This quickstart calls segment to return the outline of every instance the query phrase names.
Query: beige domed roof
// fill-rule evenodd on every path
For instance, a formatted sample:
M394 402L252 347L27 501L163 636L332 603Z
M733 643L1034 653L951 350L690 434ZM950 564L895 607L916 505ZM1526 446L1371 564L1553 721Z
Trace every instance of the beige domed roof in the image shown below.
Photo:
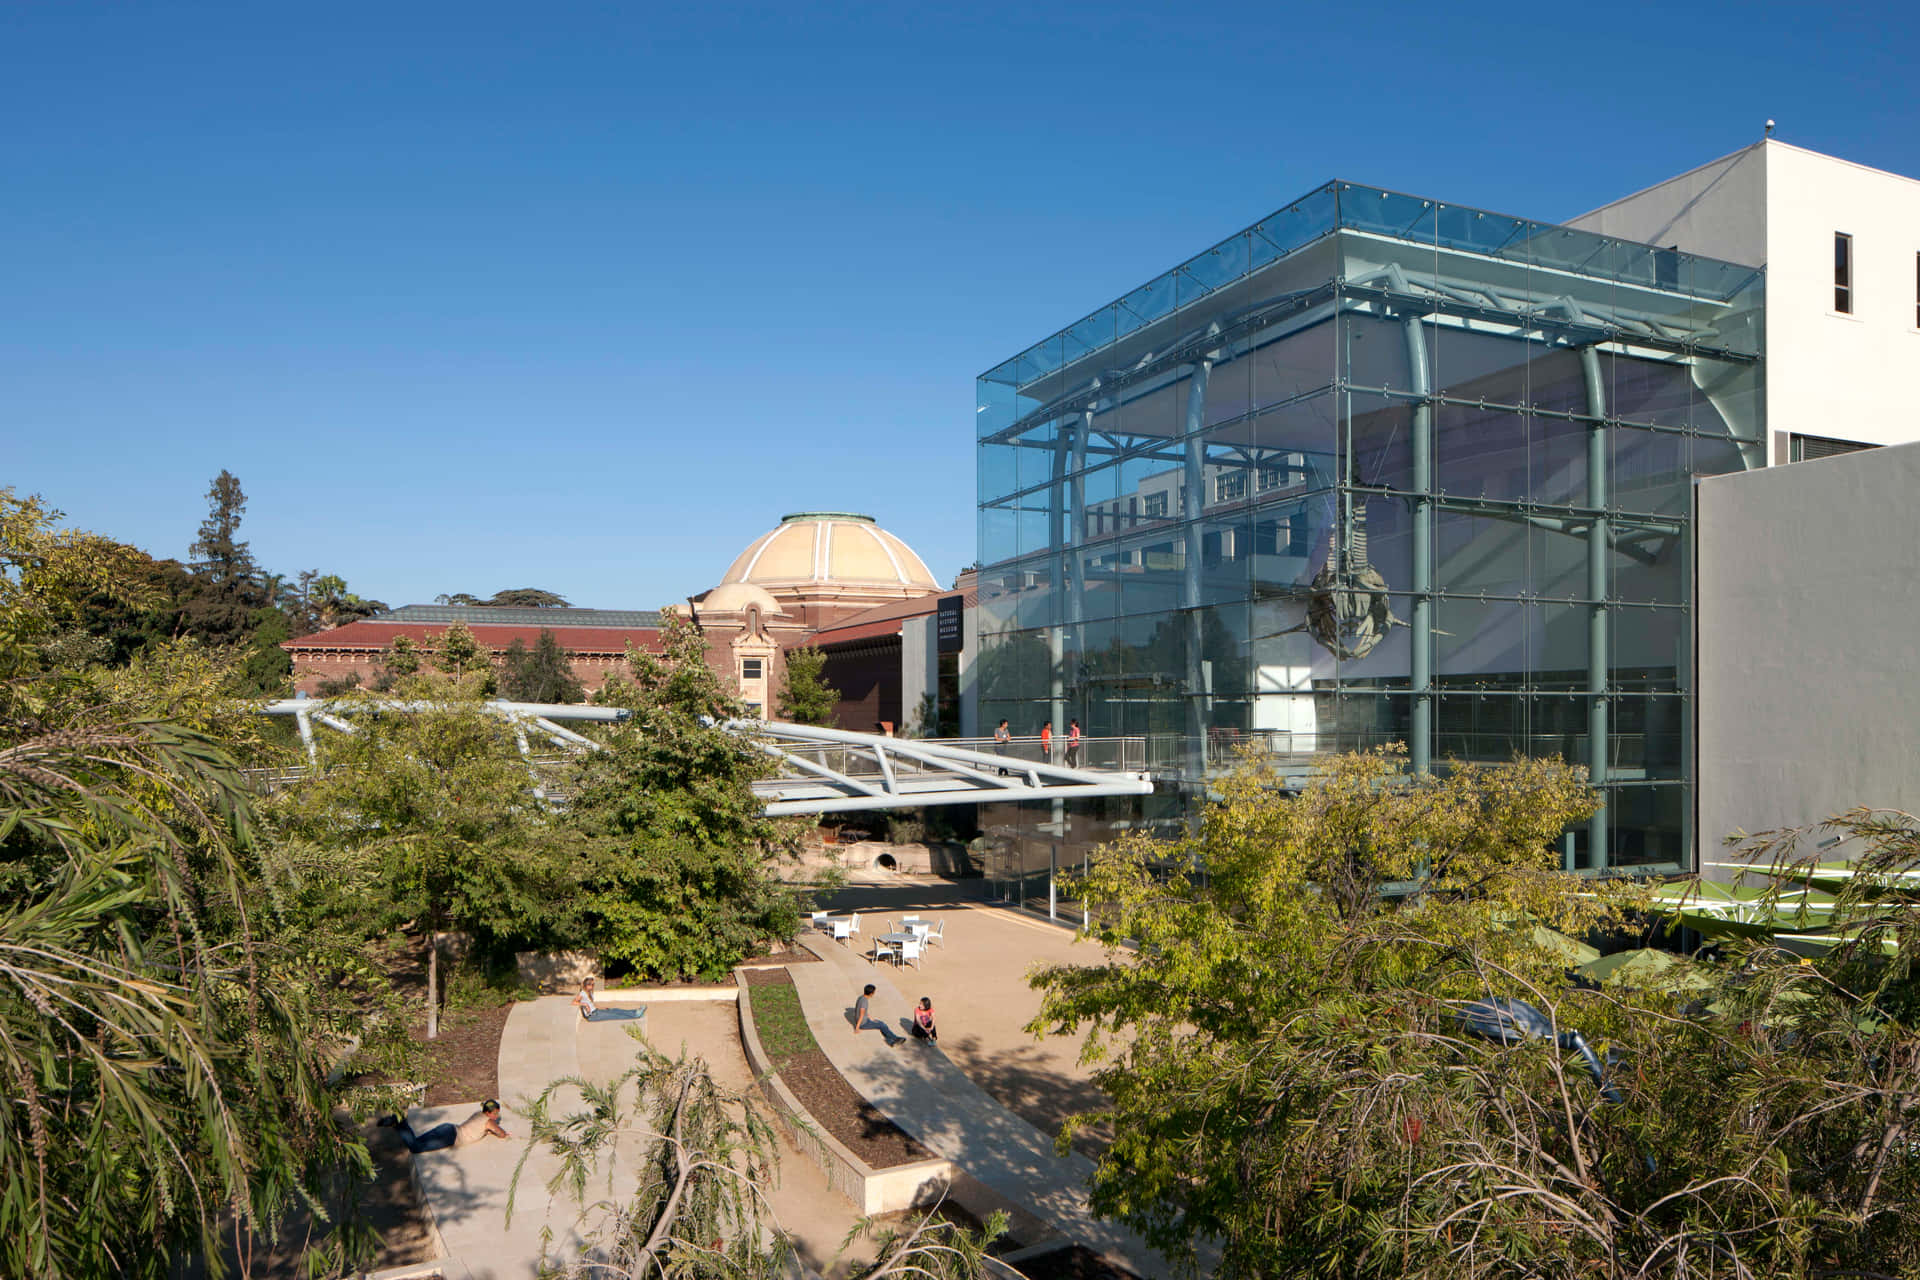
M916 554L904 542L877 525L871 516L834 512L809 512L784 515L780 525L752 542L730 567L717 591L726 591L726 584L744 583L774 588L813 584L865 588L879 588L902 595L916 595L939 590L940 586Z
M729 581L711 590L699 601L700 609L709 612L742 612L751 605L758 605L768 616L784 616L785 611L777 600L763 588L751 583Z

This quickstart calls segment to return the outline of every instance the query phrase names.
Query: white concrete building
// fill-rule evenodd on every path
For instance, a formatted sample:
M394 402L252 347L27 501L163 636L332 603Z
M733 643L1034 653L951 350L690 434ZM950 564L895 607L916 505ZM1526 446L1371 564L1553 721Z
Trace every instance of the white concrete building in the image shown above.
M1920 362L1920 181L1768 138L1568 222L1568 226L1766 268L1766 416L1775 464L1842 451L1833 443L1885 445L1920 439L1920 401L1912 395L1910 369Z

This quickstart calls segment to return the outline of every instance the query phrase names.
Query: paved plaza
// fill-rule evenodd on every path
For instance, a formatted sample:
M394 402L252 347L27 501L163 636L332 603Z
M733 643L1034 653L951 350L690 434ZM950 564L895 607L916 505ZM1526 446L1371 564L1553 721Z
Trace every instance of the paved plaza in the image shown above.
M807 1021L826 1056L855 1089L902 1129L1020 1212L1025 1239L1071 1240L1145 1277L1168 1276L1172 1269L1129 1230L1091 1217L1085 1193L1092 1165L1084 1153L1056 1154L1053 1138L1066 1114L1100 1104L1075 1037L1037 1039L1025 1030L1041 1001L1026 979L1038 965L1100 963L1105 957L1095 946L1074 943L1071 930L984 902L978 884L901 880L846 889L828 905L862 914L862 942L905 913L944 921L945 944L933 946L917 968L873 963L859 946L845 946L818 932L801 937L819 961L789 967ZM558 1162L540 1150L528 1154L510 1223L506 1217L508 1187L525 1145L524 1106L553 1080L570 1075L608 1082L631 1065L636 1047L631 1027L668 1055L688 1051L706 1059L719 1084L746 1091L753 1080L738 1039L737 1008L730 999L687 999L687 992L605 992L602 1001L613 1008L647 1006L643 1020L583 1023L565 996L551 996L514 1006L503 1033L498 1071L504 1123L517 1139L413 1157L446 1252L439 1269L454 1280L516 1280L537 1275L541 1259L578 1260L592 1231L570 1196L547 1191ZM804 1267L834 1280L852 1270L835 1256L858 1215L815 1165L783 1140L780 1182L770 1196L777 1218L796 1238ZM875 1032L853 1037L847 1017L862 985L878 988L874 1011L904 1037L910 1007L921 995L933 999L942 1039L938 1048L906 1040L893 1046ZM590 1194L618 1202L630 1196L635 1182L621 1152ZM416 1127L468 1115L477 1102L412 1113Z

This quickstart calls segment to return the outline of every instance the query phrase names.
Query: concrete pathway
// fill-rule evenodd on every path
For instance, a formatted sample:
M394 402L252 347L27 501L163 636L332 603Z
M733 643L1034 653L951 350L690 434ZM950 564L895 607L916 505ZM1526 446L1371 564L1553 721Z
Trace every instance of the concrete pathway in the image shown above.
M513 1140L489 1139L468 1148L413 1155L415 1172L434 1216L445 1256L420 1268L424 1275L436 1268L449 1280L532 1280L540 1274L542 1254L550 1261L578 1261L586 1251L579 1206L568 1191L550 1195L547 1185L560 1163L542 1148L527 1156L510 1224L505 1210L515 1167L526 1147L527 1125L521 1110L554 1080L570 1074L604 1084L630 1068L639 1047L627 1032L634 1027L670 1057L686 1050L703 1058L722 1087L746 1092L754 1080L739 1042L736 1006L729 1000L672 998L688 994L677 992L649 1001L644 1019L583 1022L567 996L518 1003L510 1012L502 1036L498 1069L502 1122ZM782 1139L779 1184L768 1194L777 1218L795 1237L803 1265L830 1278L846 1275L854 1264L834 1256L859 1215L829 1186L823 1172ZM621 1171L618 1151L589 1186L589 1197L628 1200L636 1184L631 1172ZM414 1109L409 1118L418 1132L444 1121L460 1122L480 1107L477 1100L445 1107ZM619 1009L655 994L638 991L606 994L602 1001ZM581 1100L576 1090L563 1089L553 1099L556 1113L574 1109Z
M892 982L893 969L876 966L853 950L818 934L805 934L800 941L826 963L793 965L789 969L809 1026L824 1053L851 1085L900 1128L1009 1201L1024 1208L1072 1240L1150 1280L1175 1275L1174 1269L1134 1233L1121 1225L1095 1219L1088 1209L1086 1188L1094 1165L1082 1155L1057 1156L1052 1140L976 1086L940 1049L905 1038L911 1003ZM872 1014L896 1031L893 1044L873 1030L854 1035L851 1022L852 1006L866 982L876 985Z

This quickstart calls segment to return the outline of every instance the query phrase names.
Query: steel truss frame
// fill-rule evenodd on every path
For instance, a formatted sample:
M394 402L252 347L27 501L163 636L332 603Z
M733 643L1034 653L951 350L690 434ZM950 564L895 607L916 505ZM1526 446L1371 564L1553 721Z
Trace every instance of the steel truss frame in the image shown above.
M930 741L760 720L729 720L720 726L783 763L786 774L754 784L769 816L880 810L988 801L1051 800L1150 794L1154 787L1147 773L1094 770L984 753ZM527 703L496 699L479 704L484 712L507 721L533 778L535 794L545 799L530 746L530 733L539 733L567 751L605 750L605 746L558 723L564 721L614 723L630 718L625 708L564 704ZM346 717L360 713L411 714L436 708L430 701L282 699L261 706L262 714L294 717L310 766L318 766L315 725L350 735L358 731Z

